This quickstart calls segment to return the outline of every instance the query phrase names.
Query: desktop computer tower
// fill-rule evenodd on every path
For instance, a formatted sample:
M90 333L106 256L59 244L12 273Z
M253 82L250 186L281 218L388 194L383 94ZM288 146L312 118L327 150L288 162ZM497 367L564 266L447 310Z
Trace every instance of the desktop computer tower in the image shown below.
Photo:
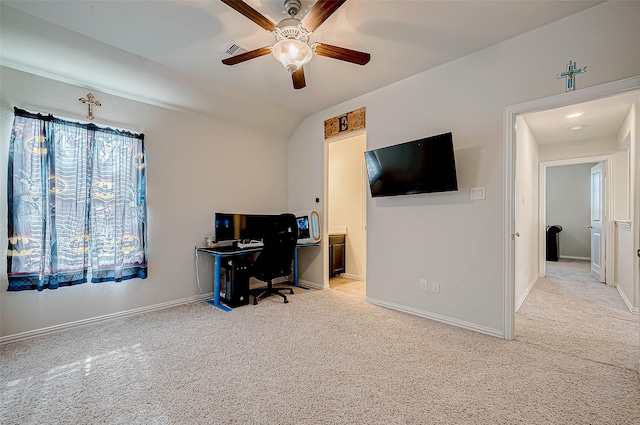
M231 307L236 307L249 304L249 291L250 287L249 283L250 279L249 272L250 261L246 258L242 257L235 257L233 258L222 258L220 277L221 283L220 287L221 291L220 296L220 300Z

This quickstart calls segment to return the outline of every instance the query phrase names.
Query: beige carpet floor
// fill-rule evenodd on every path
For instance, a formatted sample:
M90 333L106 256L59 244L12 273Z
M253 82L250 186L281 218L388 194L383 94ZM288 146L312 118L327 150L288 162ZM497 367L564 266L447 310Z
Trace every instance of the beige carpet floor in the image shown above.
M556 333L568 326L552 307L540 307L527 300L518 315L517 341L506 341L372 305L357 297L335 291L296 291L286 306L276 297L226 313L203 302L87 326L0 347L0 421L3 425L70 424L629 424L640 424L640 382L637 371L638 341L637 315L603 318L612 332L629 335L629 346L585 352L582 348L611 343L585 334L581 349L577 336L571 345ZM591 307L579 307L586 315L567 315L580 322L599 322ZM535 300L548 284L535 286L530 298Z
M562 260L558 262L547 262L547 277L538 280L534 288L516 315L516 340L536 345L543 349L555 351L592 361L637 371L640 357L640 338L638 328L638 315L631 313L615 288L599 282L590 275L590 265L588 261Z

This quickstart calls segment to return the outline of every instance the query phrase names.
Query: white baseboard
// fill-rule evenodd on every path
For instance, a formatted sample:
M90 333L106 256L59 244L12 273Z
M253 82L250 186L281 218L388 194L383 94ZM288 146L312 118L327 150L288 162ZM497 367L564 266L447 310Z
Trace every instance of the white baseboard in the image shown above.
M503 331L476 325L472 323L462 321L448 317L420 310L405 306L387 302L372 298L366 296L365 301L370 303L395 310L400 311L422 317L443 323L466 329L504 339L505 335Z
M589 257L569 256L566 256L560 255L559 257L560 259L564 259L579 260L589 261L592 259Z
M2 345L24 340L58 332L100 322L164 309L186 304L189 304L204 301L213 298L213 292L205 294L202 294L182 299L153 305L134 309L91 318L48 327L16 334L0 337L0 345Z
M517 312L533 288L539 278L539 273L536 273L536 274L533 279L529 284L523 295L520 300L517 300L515 308L516 313Z
M633 305L622 290L620 285L616 283L616 287L618 291L618 292L630 311L631 312L635 314L639 314L640 311L639 308L633 306Z
M329 284L325 285L300 279L299 281L299 285L302 286L320 290L327 289L329 289Z
M357 275L346 273L341 273L341 275L339 276L343 277L360 281L364 280L363 279L361 275Z

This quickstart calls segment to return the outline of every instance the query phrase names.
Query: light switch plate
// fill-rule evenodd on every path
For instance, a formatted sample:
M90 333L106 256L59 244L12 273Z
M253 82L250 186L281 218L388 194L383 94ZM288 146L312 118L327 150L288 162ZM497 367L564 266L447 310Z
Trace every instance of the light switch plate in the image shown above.
M486 199L486 196L485 187L472 187L471 190L470 199L473 200L482 200Z

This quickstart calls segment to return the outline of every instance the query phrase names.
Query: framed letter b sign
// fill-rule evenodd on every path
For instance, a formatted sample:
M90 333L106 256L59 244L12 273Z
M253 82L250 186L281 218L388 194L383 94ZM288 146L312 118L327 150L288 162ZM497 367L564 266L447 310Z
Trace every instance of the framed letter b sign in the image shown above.
M325 140L334 137L363 129L366 127L365 112L365 108L363 107L339 116L334 117L324 121L324 136Z

